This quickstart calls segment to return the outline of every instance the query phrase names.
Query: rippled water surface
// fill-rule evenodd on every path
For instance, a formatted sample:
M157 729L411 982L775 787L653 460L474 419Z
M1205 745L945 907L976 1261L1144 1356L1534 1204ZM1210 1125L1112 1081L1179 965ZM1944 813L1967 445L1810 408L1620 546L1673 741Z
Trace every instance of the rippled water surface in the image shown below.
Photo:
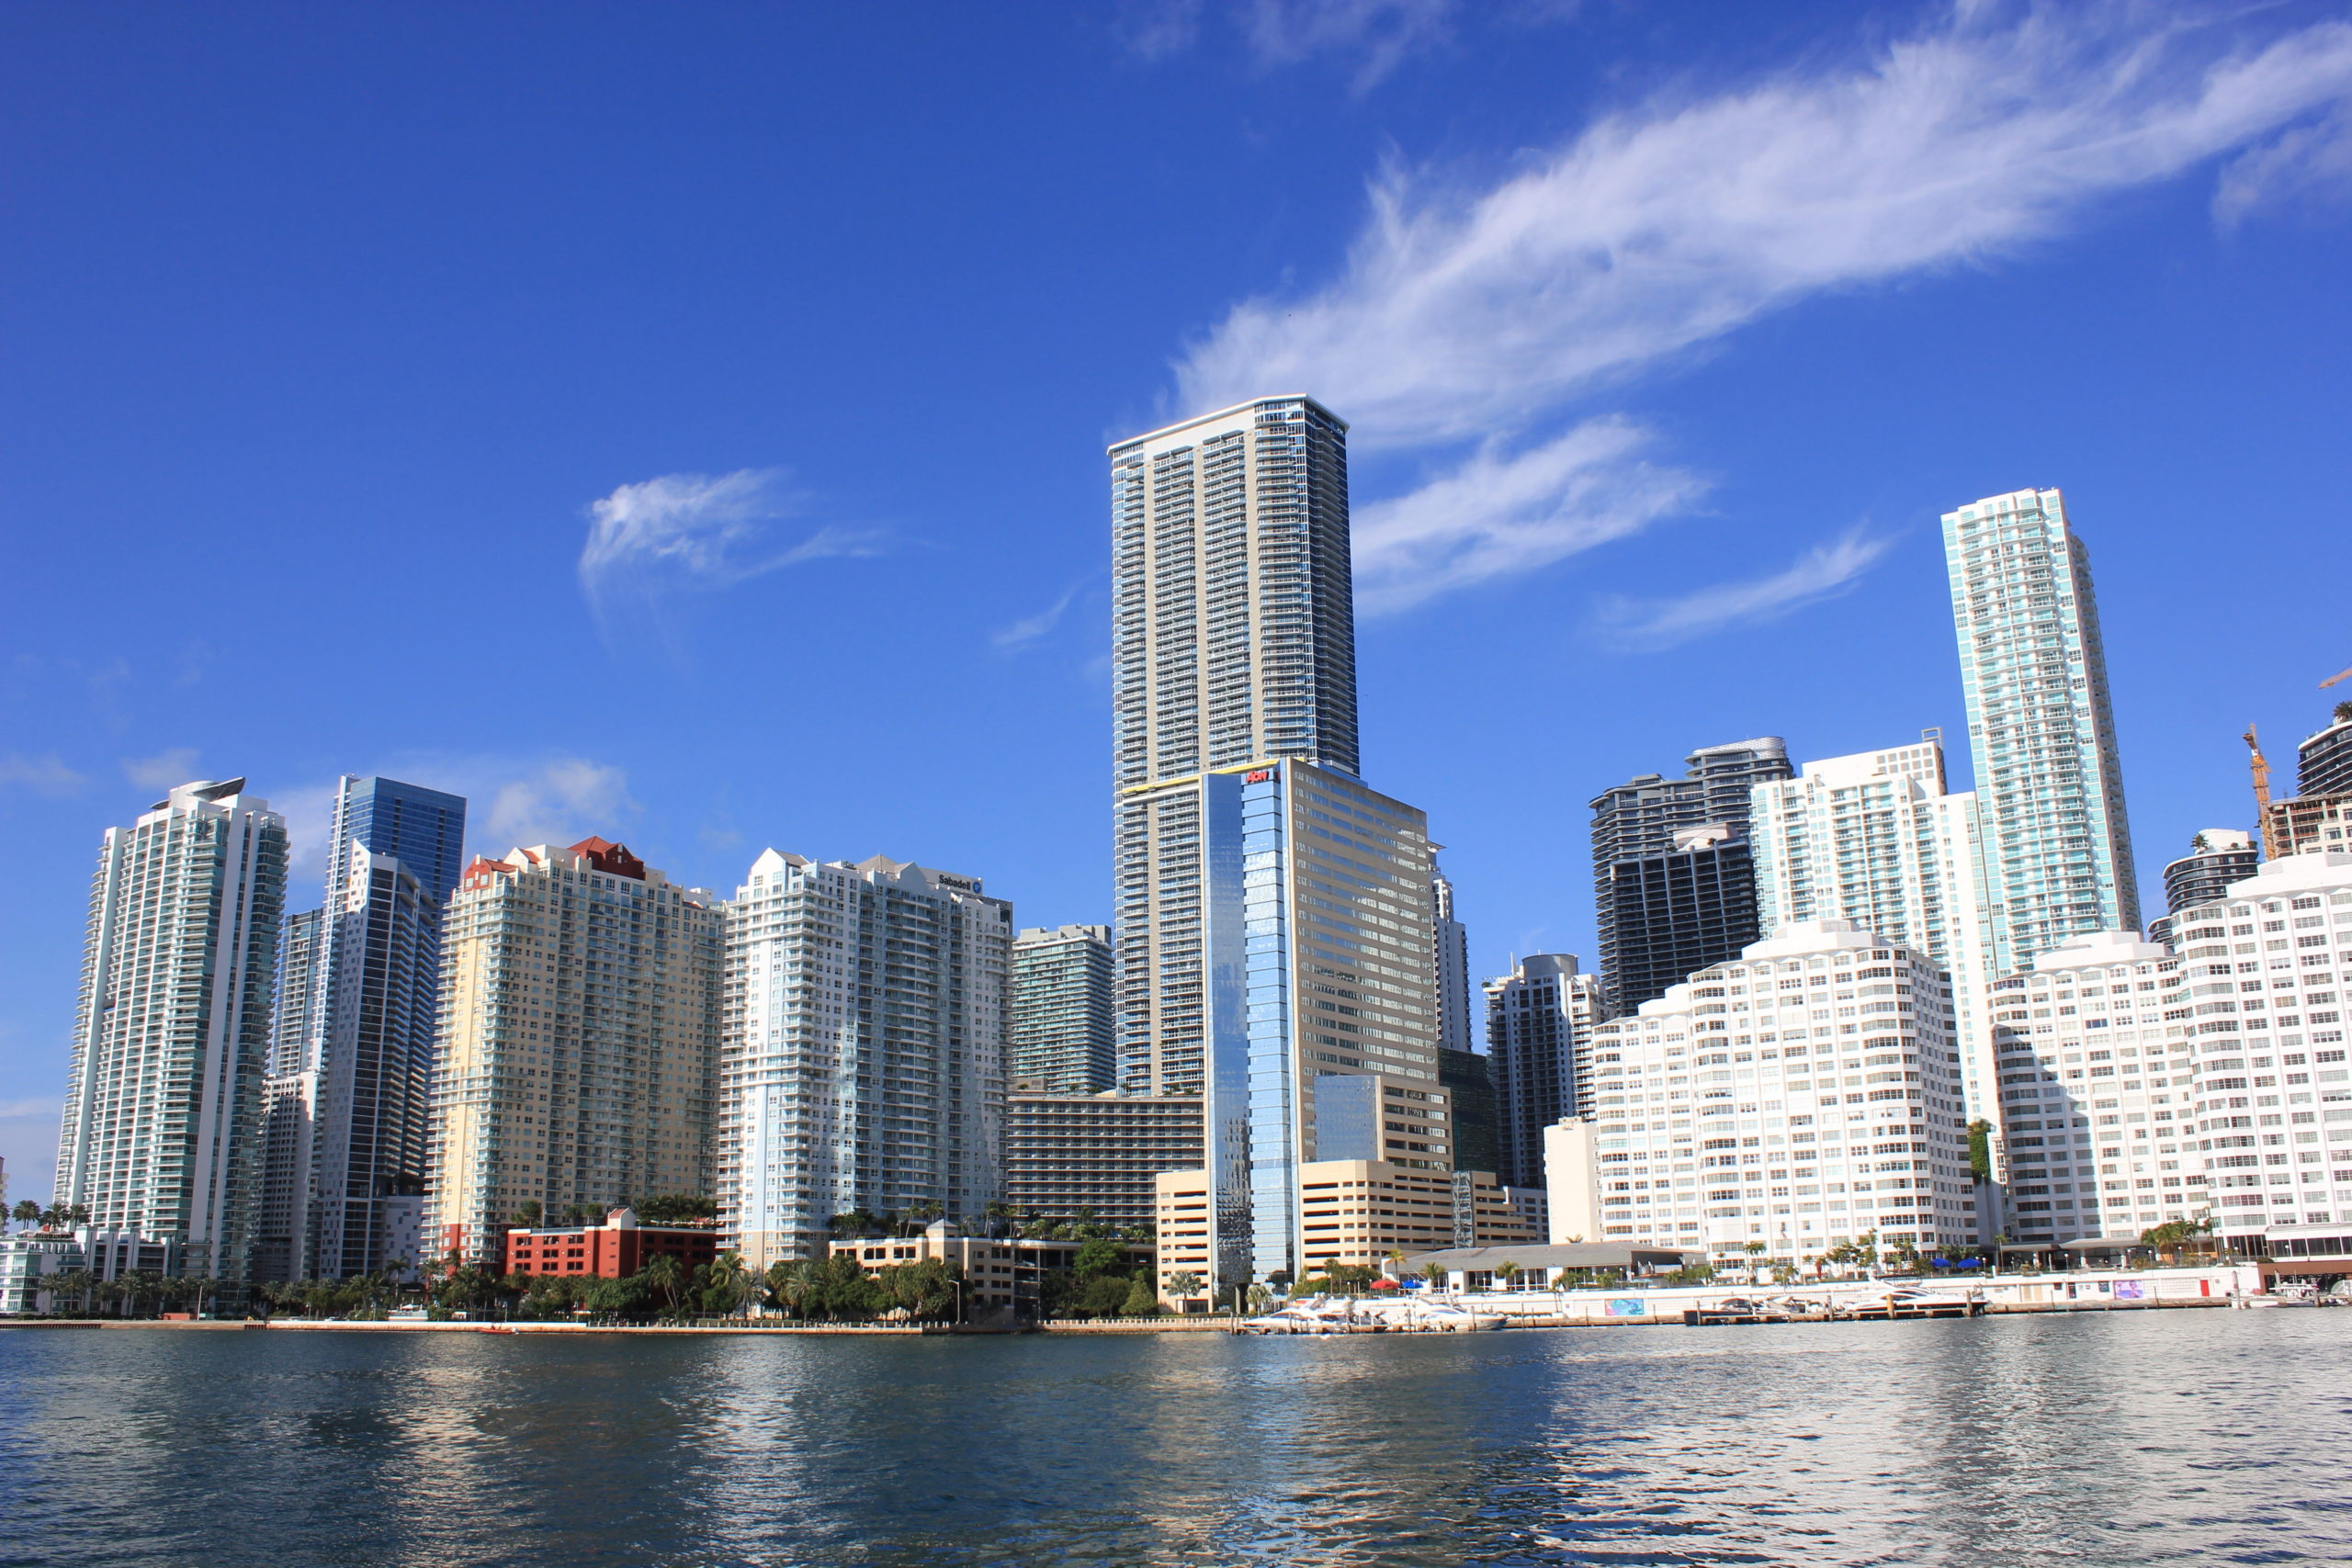
M1295 1564L2119 1563L2352 1562L2346 1483L2352 1452L2352 1311L2184 1312L1752 1328L1522 1331L1461 1337L1235 1339L1221 1336L883 1339L0 1330L0 1562L11 1564Z

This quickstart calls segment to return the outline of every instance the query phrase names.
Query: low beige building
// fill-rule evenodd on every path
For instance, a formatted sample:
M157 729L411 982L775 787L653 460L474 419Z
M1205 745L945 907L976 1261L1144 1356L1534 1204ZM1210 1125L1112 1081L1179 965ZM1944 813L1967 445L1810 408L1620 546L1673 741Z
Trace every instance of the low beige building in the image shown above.
M1443 1248L1536 1243L1544 1238L1522 1207L1512 1202L1492 1172L1423 1170L1387 1161L1334 1160L1302 1166L1299 1196L1303 1274L1317 1273L1333 1264L1377 1267L1393 1253L1427 1252ZM1167 1172L1158 1178L1160 1287L1163 1303L1181 1309L1200 1311L1210 1304L1202 1290L1178 1292L1170 1282L1181 1274L1201 1282L1208 1278L1212 1231L1208 1180L1205 1171Z

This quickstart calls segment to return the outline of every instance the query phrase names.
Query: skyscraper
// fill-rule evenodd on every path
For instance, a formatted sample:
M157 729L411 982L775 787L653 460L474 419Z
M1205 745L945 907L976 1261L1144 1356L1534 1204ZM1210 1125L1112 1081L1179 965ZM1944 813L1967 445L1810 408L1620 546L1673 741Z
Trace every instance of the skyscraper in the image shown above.
M433 1252L494 1263L507 1228L532 1204L542 1215L581 1206L600 1210L648 1196L710 1194L720 973L718 919L707 892L678 887L618 845L593 837L564 850L544 845L470 862L449 902L443 931L443 1001L430 1105L425 1236Z
M2173 917L2189 907L2225 899L2230 885L2256 874L2260 859L2250 834L2237 829L2207 829L2191 838L2191 853L2167 863L2163 874L2167 914L2149 922L2149 941L2167 945L2172 938Z
M818 863L769 849L755 861L724 913L728 1011L720 1040L718 1195L723 1234L755 1269L786 1258L822 1255L831 1217L856 1210L880 1213L936 1205L942 1218L976 1222L1001 1194L1005 1036L1013 926L1011 904L985 895L979 880L875 855L861 863Z
M1590 1043L1595 1027L1609 1016L1597 976L1581 972L1575 954L1532 954L1521 960L1512 974L1486 982L1487 1056L1494 1098L1498 1175L1506 1187L1541 1188L1544 1185L1543 1129L1579 1111L1591 1089Z
M1200 778L1204 771L1289 758L1353 774L1359 766L1344 424L1309 398L1265 398L1133 438L1112 447L1115 827L1122 1080L1131 1091L1200 1092L1205 1075Z
M2298 795L2352 794L2352 702L2337 704L2332 714L2330 724L2301 741L2298 750Z
M179 1243L187 1272L240 1283L245 1277L257 1183L271 994L284 893L287 845L284 820L235 780L179 785L130 827L107 830L93 884L78 1008L58 1156L56 1201L88 1208L94 1228Z
M257 1270L266 1278L345 1277L422 1259L394 1258L392 1238L413 1233L423 1190L429 1087L437 1026L441 924L446 902L458 877L467 803L452 795L384 778L345 775L339 783L329 843L326 903L311 932L298 932L290 917L286 951L293 960L280 970Z
M1766 737L1701 749L1686 758L1687 775L1674 780L1648 773L1605 792L1591 802L1593 856L1602 987L1613 1013L1628 1010L1703 967L1730 959L1758 934L1747 827L1750 792L1756 784L1790 776L1785 747L1779 737Z
M1024 1089L1057 1095L1091 1095L1111 1089L1116 1078L1116 1052L1114 962L1109 928L1097 925L1068 925L1022 930L1012 942L1011 998L1006 1053L1007 1081Z
M1296 1277L1304 1251L1298 1174L1308 1162L1374 1159L1447 1171L1454 1156L1439 1071L1430 851L1422 813L1359 783L1344 424L1308 398L1263 398L1113 446L1117 922L1122 1082L1130 1091L1203 1094L1212 1216L1210 1288Z
M2059 491L2026 490L1980 501L1943 515L1942 522L1983 837L1991 975L2029 968L2034 958L2078 933L2140 928L2140 909L2099 625L2087 556L2068 525Z
M1432 902L1433 972L1441 1046L1447 1050L1464 1053L1476 1050L1465 927L1456 917L1453 886L1431 860L1430 881Z
M1982 897L1981 830L1974 795L1948 793L1941 743L1933 731L1917 744L1807 762L1799 778L1761 784L1752 792L1750 821L1760 928L1769 933L1788 923L1844 919L1856 930L1911 949L1950 975L1967 1098L1988 1118L1997 1103L1990 1037L1980 1026L1991 949Z

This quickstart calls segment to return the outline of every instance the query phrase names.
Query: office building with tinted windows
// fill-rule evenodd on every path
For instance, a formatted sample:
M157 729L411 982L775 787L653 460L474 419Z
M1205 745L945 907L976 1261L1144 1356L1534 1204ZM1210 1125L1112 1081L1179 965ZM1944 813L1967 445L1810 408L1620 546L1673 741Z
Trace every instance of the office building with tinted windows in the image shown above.
M1600 982L1612 1010L1622 1011L1657 996L1695 971L1733 955L1758 935L1751 851L1747 840L1750 793L1756 784L1790 776L1785 745L1775 736L1700 749L1686 759L1687 774L1678 779L1645 774L1593 798L1592 849L1600 953Z
M394 780L346 775L340 780L331 827L324 908L288 918L278 981L256 1272L265 1279L337 1278L419 1265L424 1259L401 1255L395 1239L415 1235L423 1201L431 1080L438 1022L442 911L458 878L467 805L461 797Z

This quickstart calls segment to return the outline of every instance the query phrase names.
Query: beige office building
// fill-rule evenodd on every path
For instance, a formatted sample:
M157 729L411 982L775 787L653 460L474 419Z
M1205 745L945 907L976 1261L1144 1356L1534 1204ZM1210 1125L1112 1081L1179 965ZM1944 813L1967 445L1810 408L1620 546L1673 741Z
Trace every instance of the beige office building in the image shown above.
M490 1264L500 1257L504 1231L527 1202L554 1216L578 1204L605 1210L653 1196L711 1193L720 966L718 919L707 892L676 886L618 845L594 837L568 848L515 849L501 861L478 857L466 870L445 916L443 1000L432 1100L426 1232L436 1253Z

